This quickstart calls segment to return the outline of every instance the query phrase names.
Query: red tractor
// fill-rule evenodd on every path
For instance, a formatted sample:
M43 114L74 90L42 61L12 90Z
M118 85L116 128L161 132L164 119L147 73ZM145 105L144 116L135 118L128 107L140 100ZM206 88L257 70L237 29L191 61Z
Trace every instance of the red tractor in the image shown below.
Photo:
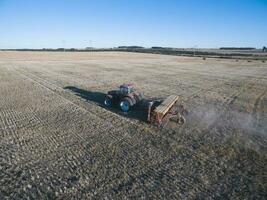
M120 107L123 112L128 112L132 106L136 105L137 104L143 99L143 95L140 93L139 93L134 89L133 84L124 84L119 87L119 90L115 90L109 91L108 92L104 101L104 103L106 106L110 106L115 104L119 104Z

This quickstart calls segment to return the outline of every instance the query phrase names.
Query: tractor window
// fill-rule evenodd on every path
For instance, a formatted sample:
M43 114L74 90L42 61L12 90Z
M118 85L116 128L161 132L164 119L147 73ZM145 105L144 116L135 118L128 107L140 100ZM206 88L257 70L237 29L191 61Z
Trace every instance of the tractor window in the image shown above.
M120 90L122 94L128 94L133 92L133 88L131 87L120 87Z
M126 87L121 87L120 90L122 94L127 94L128 92L128 88Z
M133 90L133 88L129 88L129 93L135 92Z

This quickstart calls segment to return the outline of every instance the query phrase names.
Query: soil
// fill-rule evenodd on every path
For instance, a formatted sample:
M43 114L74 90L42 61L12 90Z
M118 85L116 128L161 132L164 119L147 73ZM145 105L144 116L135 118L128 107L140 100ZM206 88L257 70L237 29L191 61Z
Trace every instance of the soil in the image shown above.
M167 199L265 199L267 192L266 180L267 162L267 64L260 61L238 61L226 59L184 57L150 54L118 52L4 52L0 53L0 199L40 199L51 198L126 199L130 198ZM171 121L163 127L149 124L143 118L142 109L134 108L128 114L122 113L116 108L106 108L102 103L107 91L115 89L120 85L131 82L147 99L164 98L172 94L179 95L181 104L185 106L188 111L185 125L180 125Z

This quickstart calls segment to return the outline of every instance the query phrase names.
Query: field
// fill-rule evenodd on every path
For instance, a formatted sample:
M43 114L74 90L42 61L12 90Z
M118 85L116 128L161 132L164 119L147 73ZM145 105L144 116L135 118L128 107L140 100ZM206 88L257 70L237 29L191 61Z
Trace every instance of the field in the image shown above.
M210 58L205 60L201 58L120 52L0 52L0 199L9 198L13 199L68 198L108 199L135 198L203 199L265 199L267 192L266 177L267 167L267 64L261 61L233 60ZM169 122L164 128L146 123L136 110L126 114L114 109L104 108L102 101L106 92L126 82L134 83L138 90L142 91L146 98L163 98L175 93L181 97L181 103L188 109L187 124L180 126Z

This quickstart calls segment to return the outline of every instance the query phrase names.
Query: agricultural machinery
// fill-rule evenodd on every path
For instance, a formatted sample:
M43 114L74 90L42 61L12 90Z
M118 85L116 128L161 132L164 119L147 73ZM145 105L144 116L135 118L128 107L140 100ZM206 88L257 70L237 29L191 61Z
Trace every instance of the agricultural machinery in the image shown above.
M176 106L175 105L179 99L179 97L175 95L169 95L166 99L162 100L156 99L158 100L145 100L142 94L136 91L133 84L124 84L119 87L119 89L117 90L108 91L108 92L104 101L105 106L109 107L113 105L119 105L120 109L124 112L128 112L132 107L136 105L140 105L147 113L147 121L151 123L155 123L160 125L164 122L170 121L174 121L180 124L185 123L184 115L187 114L187 111L182 105Z

